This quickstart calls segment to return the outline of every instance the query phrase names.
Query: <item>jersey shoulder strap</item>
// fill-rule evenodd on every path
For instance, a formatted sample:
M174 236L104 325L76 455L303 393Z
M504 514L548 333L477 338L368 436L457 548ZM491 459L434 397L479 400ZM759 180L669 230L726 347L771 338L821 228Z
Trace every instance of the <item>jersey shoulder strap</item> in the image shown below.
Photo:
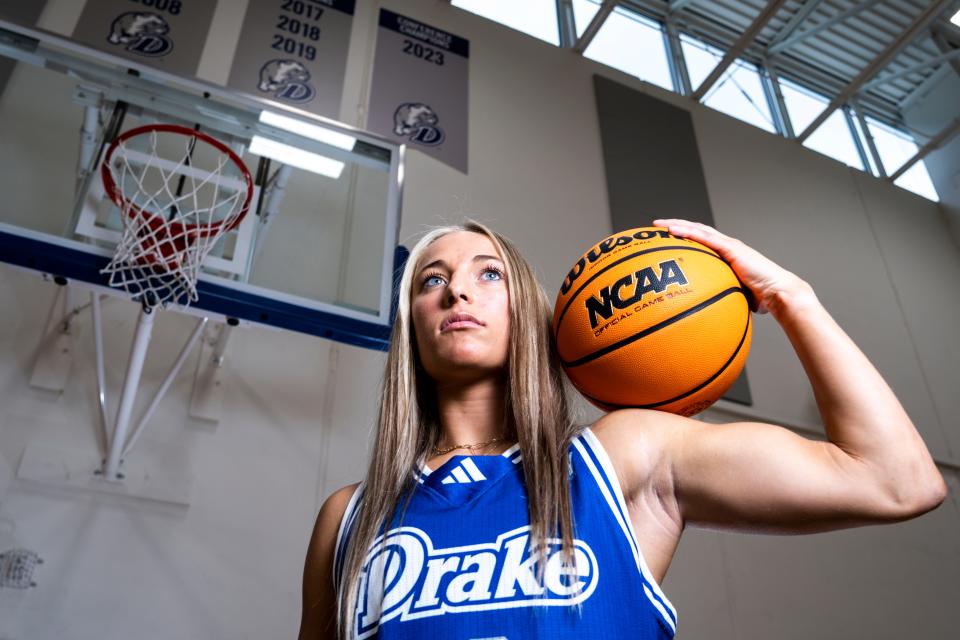
M338 591L340 590L349 541L354 529L365 489L365 482L361 482L356 488L349 501L340 523L336 541L333 568L333 579Z

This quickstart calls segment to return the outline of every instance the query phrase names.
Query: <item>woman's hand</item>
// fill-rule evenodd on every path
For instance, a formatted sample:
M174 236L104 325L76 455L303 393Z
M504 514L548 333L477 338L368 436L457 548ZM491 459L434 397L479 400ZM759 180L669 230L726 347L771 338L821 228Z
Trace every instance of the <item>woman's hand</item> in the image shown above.
M750 302L751 309L759 313L766 313L776 307L778 300L782 295L799 290L809 290L809 285L794 274L781 267L739 240L730 237L705 224L677 219L660 219L652 221L654 225L666 228L674 235L696 241L716 251L731 267L741 282L748 290L752 298Z

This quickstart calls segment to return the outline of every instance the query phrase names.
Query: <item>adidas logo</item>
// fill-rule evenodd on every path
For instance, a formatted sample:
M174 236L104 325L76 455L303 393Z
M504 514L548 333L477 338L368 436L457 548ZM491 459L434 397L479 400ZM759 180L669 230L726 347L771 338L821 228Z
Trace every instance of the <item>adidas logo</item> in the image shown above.
M465 458L455 467L451 471L448 475L441 480L441 484L453 484L455 483L464 484L486 480L486 478L471 458Z

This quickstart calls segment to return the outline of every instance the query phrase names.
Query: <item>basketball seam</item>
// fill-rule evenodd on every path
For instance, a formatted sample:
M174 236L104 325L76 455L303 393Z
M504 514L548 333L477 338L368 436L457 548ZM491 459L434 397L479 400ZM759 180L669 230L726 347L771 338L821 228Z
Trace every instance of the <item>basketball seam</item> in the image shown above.
M573 361L560 360L565 368L571 368L583 365L655 332L688 316L696 313L733 293L738 292L746 298L741 287L731 287L695 305L676 315L666 319L639 332Z
M599 271L588 278L569 298L556 322L556 326L555 335L559 336L560 328L563 320L570 306L577 298L582 291L593 281L608 270L623 262L645 254L672 249L692 251L699 252L723 261L718 255L705 250L694 247L671 245L672 246L658 247L639 251L619 259L605 266Z
M590 400L597 403L613 409L634 408L654 408L672 403L687 397L700 390L712 382L724 372L730 365L742 349L751 324L751 316L748 311L747 318L747 322L740 340L739 344L725 364L718 369L715 373L703 382L695 387L673 398L653 403L641 405L624 405L614 404L584 393L583 395Z

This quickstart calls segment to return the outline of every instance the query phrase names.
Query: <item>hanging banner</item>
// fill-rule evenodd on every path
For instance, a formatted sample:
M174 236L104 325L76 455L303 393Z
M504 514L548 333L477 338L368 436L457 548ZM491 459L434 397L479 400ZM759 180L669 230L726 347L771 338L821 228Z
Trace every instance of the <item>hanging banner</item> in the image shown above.
M245 14L238 47L234 57L228 82L229 87L339 120L339 114L355 0L250 0Z
M216 0L88 0L85 5L72 35L73 39L88 46L175 74L189 77L195 75L212 21Z
M372 82L370 106L367 127L371 131L419 150L465 173L468 169L468 70L469 44L468 40L381 8Z

